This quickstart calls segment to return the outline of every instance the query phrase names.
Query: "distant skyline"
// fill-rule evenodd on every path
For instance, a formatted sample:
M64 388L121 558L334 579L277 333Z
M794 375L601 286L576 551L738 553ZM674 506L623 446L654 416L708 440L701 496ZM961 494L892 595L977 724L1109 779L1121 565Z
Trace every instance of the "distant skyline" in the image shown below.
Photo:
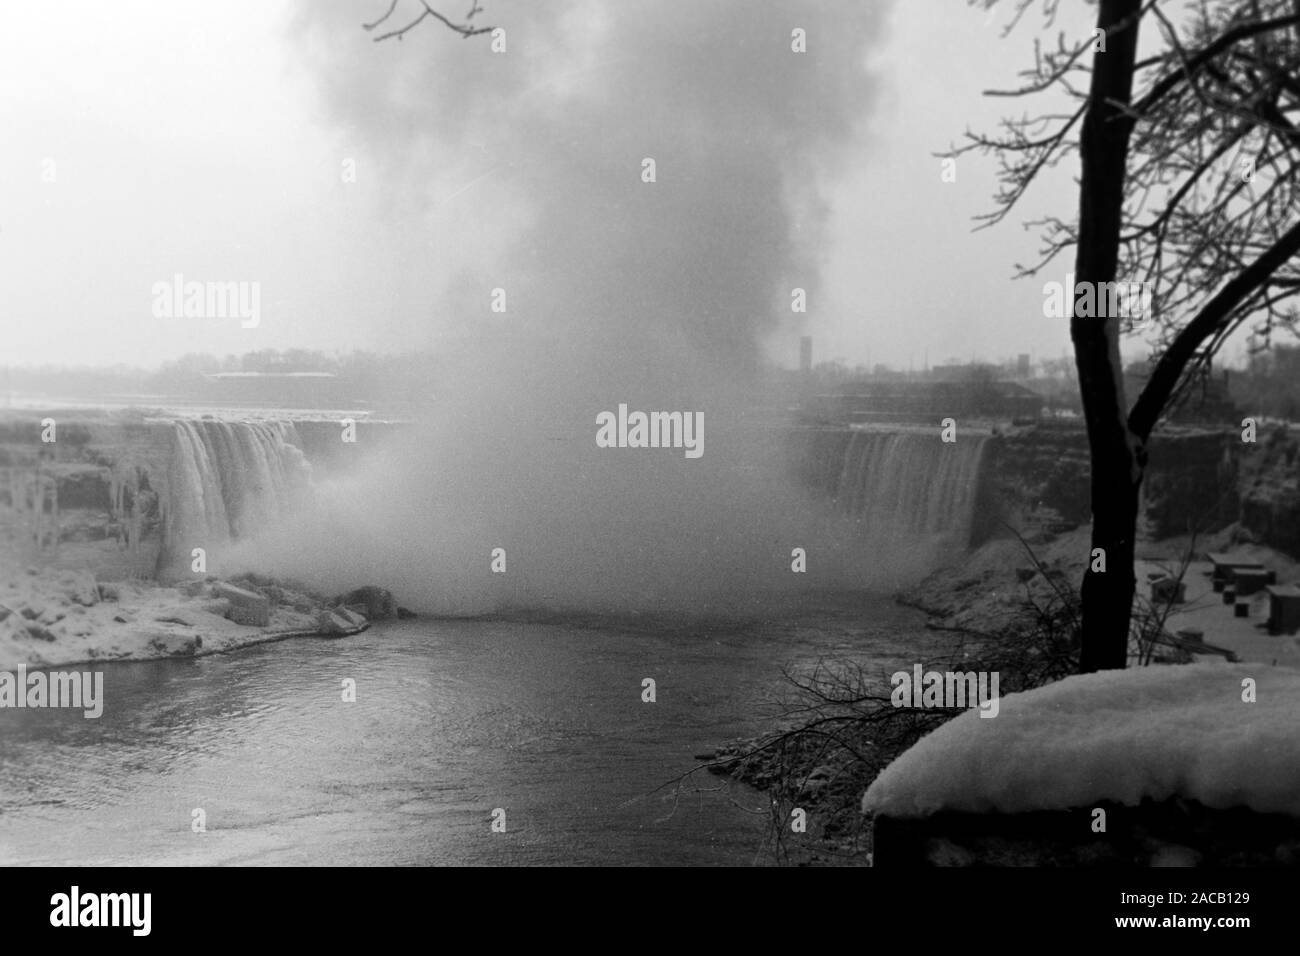
M374 43L360 25L384 12L385 0L352 3L320 16L291 1L74 3L6 6L0 31L0 83L8 92L0 116L6 131L0 166L0 297L6 319L1 365L155 365L186 353L240 354L261 349L371 350L442 349L463 334L464 305L489 291L466 287L465 273L500 252L529 219L510 191L527 189L514 155L489 156L471 128L420 131L437 141L440 175L422 178L424 203L386 171L424 158L376 154L385 147L339 119L322 90L324 65L338 48L399 78L406 58L437 58L475 43L427 23L400 42ZM883 32L861 40L866 68L856 140L818 174L817 189L827 211L822 237L808 252L808 314L787 319L762 342L768 359L795 366L801 333L814 336L814 360L902 368L1030 353L1037 360L1069 353L1067 323L1043 316L1043 282L1062 278L1069 261L1037 280L1010 281L1014 263L1034 260L1038 237L1018 223L1049 208L1068 216L1077 200L1067 170L1040 184L1013 221L973 234L972 217L992 208L994 164L977 156L960 160L956 183L941 183L938 151L959 140L966 128L993 130L1001 116L1034 104L980 96L981 89L1012 87L1044 25L1033 11L1006 40L998 30L1011 8L986 12L939 0L911 0L882 10ZM575 2L557 7L573 45L549 63L520 29L509 53L567 97L594 95L602 80L602 31L613 11ZM235 319L160 318L151 311L151 287L179 272L200 280L260 283L261 319L252 329ZM823 22L806 23L809 58L824 50L838 20L831 5ZM776 8L754 9L780 43L793 24ZM487 0L485 16L509 27L519 4ZM1087 29L1092 9L1065 14L1052 29ZM1135 340L1125 350L1138 358L1145 347ZM322 45L322 27L340 32ZM343 181L350 162L357 181Z

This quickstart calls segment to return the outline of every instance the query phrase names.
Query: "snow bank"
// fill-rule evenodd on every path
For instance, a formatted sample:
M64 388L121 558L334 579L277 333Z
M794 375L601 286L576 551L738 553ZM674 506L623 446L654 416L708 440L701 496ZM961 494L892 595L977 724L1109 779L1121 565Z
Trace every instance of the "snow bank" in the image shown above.
M980 719L977 711L965 712L918 742L882 771L863 797L863 812L901 818L924 817L938 811L1015 813L1091 806L1104 800L1135 806L1143 799L1191 798L1218 810L1242 805L1259 812L1280 812L1300 816L1300 670L1255 664L1208 663L1137 668L1077 676L1028 692L1005 696L996 719ZM1243 679L1254 679L1256 703L1243 702Z
M270 609L268 626L246 626L226 618L230 602L213 594L213 585L197 580L173 587L147 582L117 582L100 586L90 572L33 568L0 567L0 670L10 670L20 663L32 667L50 667L96 660L146 659L216 653L290 635L351 632L356 622L322 624L318 616L322 607L305 596L278 586L267 591L278 595Z

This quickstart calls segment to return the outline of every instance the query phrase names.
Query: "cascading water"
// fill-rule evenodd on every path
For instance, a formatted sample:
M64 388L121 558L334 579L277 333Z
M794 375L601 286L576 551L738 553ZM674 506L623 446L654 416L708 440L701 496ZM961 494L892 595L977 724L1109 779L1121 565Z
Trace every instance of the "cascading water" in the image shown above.
M970 543L975 505L987 436L968 433L955 442L942 442L938 432L855 430L845 449L835 497L870 537L897 542L940 539L962 548Z
M210 553L234 540L245 539L282 517L310 489L310 468L303 455L293 424L280 422L229 422L203 420L175 422L174 445L161 502L163 544L159 559L160 569L201 547Z

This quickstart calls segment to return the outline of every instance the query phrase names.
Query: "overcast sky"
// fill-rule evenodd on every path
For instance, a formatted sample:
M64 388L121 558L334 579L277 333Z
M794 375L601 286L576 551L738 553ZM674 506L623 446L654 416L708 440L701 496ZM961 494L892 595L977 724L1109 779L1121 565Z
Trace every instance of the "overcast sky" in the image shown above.
M1012 84L1042 24L1032 17L1006 40L999 37L1000 20L952 0L745 5L754 21L734 35L706 4L657 3L663 28L639 46L646 24L621 30L622 5L486 2L485 20L507 27L506 54L491 54L487 37L461 40L431 22L400 43L375 43L359 24L384 12L385 0L359 0L322 11L287 0L7 3L0 30L0 364L152 364L187 352L240 353L262 348L437 349L484 319L490 287L526 234L549 245L548 219L567 190L590 190L591 177L627 166L630 184L662 191L685 179L671 162L652 188L637 183L642 155L656 155L654 106L635 98L638 71L662 68L690 77L698 61L725 69L770 34L774 48L788 54L790 28L808 30L808 58L854 57L790 85L779 73L753 96L789 100L762 121L780 128L757 134L754 166L727 178L737 151L713 148L740 140L748 91L702 74L695 95L707 105L683 118L702 155L726 154L700 190L732 182L752 205L731 219L751 245L714 242L720 270L744 268L728 256L782 272L765 278L782 287L800 283L811 290L807 316L784 315L756 326L762 349L792 366L798 355L798 334L813 334L816 359L903 366L1029 352L1036 358L1063 355L1069 344L1065 323L1042 316L1042 280L1008 281L1015 262L1033 259L1038 239L1015 222L972 234L970 217L988 208L995 185L988 160L963 159L956 183L942 183L934 152L1022 104L980 95L982 89ZM233 319L158 318L152 312L151 286L178 273L192 280L258 281L261 322L251 329ZM576 117L574 169L595 164L593 143L609 143L599 171L584 168L569 179L550 136L544 148L526 138ZM1043 184L1023 217L1052 207L1069 216L1075 201L1068 174ZM667 220L685 240L708 227L686 211L716 214L710 198L680 201L678 220ZM797 161L765 193L762 163L787 149ZM456 119L456 111L500 110L494 122ZM671 74L647 85L674 95ZM565 255L579 255L583 244L556 240ZM355 160L356 182L343 182L344 163ZM528 163L551 164L530 179Z

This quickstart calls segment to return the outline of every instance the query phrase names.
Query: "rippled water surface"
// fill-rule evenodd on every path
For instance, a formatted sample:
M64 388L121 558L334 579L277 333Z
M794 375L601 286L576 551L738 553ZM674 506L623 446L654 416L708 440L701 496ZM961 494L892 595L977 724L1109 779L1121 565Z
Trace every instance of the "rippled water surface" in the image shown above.
M762 729L781 689L780 668L839 654L898 661L917 634L918 617L880 600L852 612L756 626L644 628L493 621L420 621L380 626L343 640L296 639L193 660L103 665L106 705L100 720L84 719L79 711L0 710L0 862L143 864L748 864L762 858L762 795L703 773L681 798L654 790L721 742ZM656 679L657 703L641 702L641 681ZM506 810L507 833L490 832L491 813ZM206 812L207 833L191 832L193 809ZM342 701L343 679L356 680L357 702Z

